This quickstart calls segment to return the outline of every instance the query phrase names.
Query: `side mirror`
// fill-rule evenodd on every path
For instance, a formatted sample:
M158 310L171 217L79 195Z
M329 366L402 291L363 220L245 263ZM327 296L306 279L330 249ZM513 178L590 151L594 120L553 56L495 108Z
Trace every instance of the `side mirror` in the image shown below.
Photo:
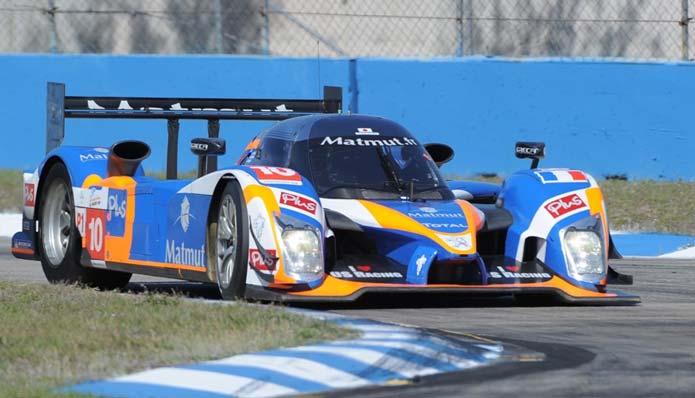
M197 174L199 178L208 173L207 166L207 157L212 156L224 155L226 152L226 142L224 139L214 138L193 138L190 143L190 149L192 153L198 156L198 170Z
M538 168L539 160L545 158L545 143L541 142L517 142L515 145L515 154L517 158L528 158L532 159L531 169Z
M424 147L434 162L439 167L453 159L454 155L454 150L449 146L445 144L435 143L429 143L424 145Z
M224 155L226 152L226 143L224 139L214 138L193 138L190 143L190 149L193 154L200 156L211 156Z

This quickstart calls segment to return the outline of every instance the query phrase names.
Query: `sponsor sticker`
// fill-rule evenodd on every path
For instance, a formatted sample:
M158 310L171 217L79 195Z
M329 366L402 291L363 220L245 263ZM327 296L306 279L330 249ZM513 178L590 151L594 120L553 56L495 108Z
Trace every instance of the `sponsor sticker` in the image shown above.
M33 242L28 240L19 239L15 239L14 241L13 239L13 246L14 248L27 249L33 250Z
M30 207L36 206L35 205L35 185L26 183L24 185L24 205Z
M105 236L106 210L88 208L85 213L85 221L84 225L85 231L85 246L91 258L97 260L103 260L105 251Z
M183 232L187 232L190 225L190 220L196 218L191 214L190 209L190 202L188 198L184 196L181 202L180 207L180 212L174 223L179 223L183 231Z
M542 184L551 183L564 183L587 182L588 180L586 176L583 172L575 170L550 170L546 169L535 172L535 173L541 180Z
M460 218L465 219L465 215L461 213L439 213L425 212L419 211L421 212L408 212L408 216L412 218L439 218L456 219Z
M365 139L367 138L356 138L332 137L327 136L322 141L320 145L322 146L327 145L352 146L413 146L418 145L416 140L406 137L378 138Z
M280 193L279 202L280 206L292 210L308 213L313 216L315 216L318 208L318 204L313 200L295 193L285 192L284 191Z
M79 207L75 208L75 223L78 230L80 234L80 236L85 237L86 223L86 210L87 209Z
M264 251L271 257L269 258L265 258L258 249L249 249L249 260L253 268L262 271L276 271L276 262L277 254L276 250L268 249Z
M542 152L543 148L537 147L532 147L518 146L514 149L516 153L522 155L529 155L534 156Z
M392 271L381 272L371 271L371 266L365 265L359 265L355 266L348 266L347 270L331 271L330 275L337 278L349 279L356 278L390 279L399 278L403 278L403 276L400 272ZM367 271L359 270L363 269Z
M165 262L169 263L190 265L194 266L205 267L205 248L203 243L198 247L190 247L184 241L179 242L167 239L166 244Z
M83 163L98 160L108 160L108 155L103 153L97 153L80 154L79 157L81 162Z
M370 128L357 128L355 135L371 135L378 136L380 132L376 132L374 131Z
M102 210L106 210L108 198L108 188L94 187L85 189L81 188L73 188L73 195L76 207L88 207Z
M200 216L209 206L209 197L194 194L178 195L170 201L168 211L169 224L164 242L163 261L168 263L206 268L207 255L205 247L206 225L204 218Z
M465 229L469 226L465 223L430 223L424 222L421 224L428 228L433 229L458 229L460 228Z
M499 266L498 265L497 270L488 273L490 279L515 279L519 280L530 279L536 280L537 279L547 279L552 278L550 274L546 272L536 272L526 273L518 272L519 268L515 266L506 267L515 271L511 271Z
M298 185L302 185L301 175L293 170L281 167L259 166L250 166L257 176L258 180L266 184L279 184Z
M576 194L572 194L560 198L549 203L544 206L547 211L555 219L575 210L577 210L586 207L586 205L582 199Z
M123 236L125 228L126 206L126 202L127 194L125 190L121 190L111 189L108 194L107 211L107 229L112 236Z
M426 255L424 254L422 254L416 261L416 275L419 276L422 270L423 266L427 263L428 259Z

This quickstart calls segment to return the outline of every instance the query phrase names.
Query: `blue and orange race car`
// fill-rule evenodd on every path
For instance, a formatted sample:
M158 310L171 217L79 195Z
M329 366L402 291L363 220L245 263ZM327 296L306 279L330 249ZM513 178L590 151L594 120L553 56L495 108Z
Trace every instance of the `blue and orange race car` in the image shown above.
M64 84L48 83L47 155L36 170L24 174L23 230L12 238L12 251L17 258L39 259L49 282L77 282L104 288L124 287L133 273L215 283L224 299L245 298L285 301L329 301L354 300L366 293L411 293L434 292L507 295L550 294L570 303L621 304L640 302L638 297L605 288L610 280L626 280L608 266L609 254L616 253L610 240L603 196L594 178L578 170L537 168L545 146L539 143L516 143L516 156L534 159L532 168L512 174L501 185L445 180L438 168L453 156L453 149L443 144L422 145L402 125L380 117L342 113L341 89L326 86L323 100L66 97ZM168 120L167 180L146 176L140 163L151 151L142 141L121 141L109 147L62 146L65 118L123 118L164 119ZM224 160L225 141L219 138L219 120L275 120L280 121L254 138L236 162ZM207 119L209 136L192 140L189 148L198 159L198 178L177 180L178 122L182 119Z

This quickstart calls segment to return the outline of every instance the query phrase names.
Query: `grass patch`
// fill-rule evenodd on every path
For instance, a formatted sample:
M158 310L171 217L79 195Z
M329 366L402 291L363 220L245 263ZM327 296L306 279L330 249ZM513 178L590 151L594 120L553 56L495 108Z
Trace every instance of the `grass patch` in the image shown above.
M354 337L355 333L331 323L291 314L272 306L254 306L242 303L235 305L216 305L187 301L183 297L158 294L127 295L60 285L18 285L0 281L0 397L29 397L64 396L53 392L56 387L133 372L151 367L187 363L286 346L293 346L338 338Z
M626 231L651 231L695 235L695 183L689 182L622 181L618 180L598 181L604 193L611 228Z
M22 172L18 170L14 170L0 169L0 212L21 212L23 188L23 183Z

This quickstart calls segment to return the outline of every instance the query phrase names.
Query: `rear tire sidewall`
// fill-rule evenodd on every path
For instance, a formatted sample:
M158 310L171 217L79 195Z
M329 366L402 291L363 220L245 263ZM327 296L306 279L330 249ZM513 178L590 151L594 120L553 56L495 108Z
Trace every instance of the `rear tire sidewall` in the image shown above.
M208 247L211 252L209 257L210 266L214 267L214 271L219 291L222 298L226 300L236 300L245 296L246 278L248 266L248 217L246 205L240 185L236 180L229 180L224 185L216 199L213 202L213 209L208 227ZM230 195L235 205L236 229L236 235L237 249L234 255L234 266L231 280L228 287L222 286L219 270L217 252L218 224L221 207L226 195Z
M49 282L54 283L64 282L67 283L77 283L84 282L83 274L80 270L81 240L80 236L75 224L75 209L71 183L67 170L62 163L57 163L51 166L47 174L44 178L44 183L41 192L41 199L39 216L40 224L38 239L38 247L43 270ZM66 252L61 262L56 265L52 264L46 253L44 246L47 238L44 226L48 216L47 211L50 204L48 200L48 194L51 189L58 184L63 185L67 192L69 202L70 216L70 225L69 240Z
M75 223L75 206L71 180L64 163L56 163L51 166L43 180L41 192L41 200L39 206L39 229L37 246L44 274L50 283L63 283L72 284L77 283L102 289L116 289L124 287L129 281L132 273L84 267L80 262L82 250L82 238ZM70 219L70 226L69 239L65 255L59 264L53 266L44 249L45 232L43 226L46 215L45 210L50 204L47 200L49 190L57 184L62 184L67 191Z

